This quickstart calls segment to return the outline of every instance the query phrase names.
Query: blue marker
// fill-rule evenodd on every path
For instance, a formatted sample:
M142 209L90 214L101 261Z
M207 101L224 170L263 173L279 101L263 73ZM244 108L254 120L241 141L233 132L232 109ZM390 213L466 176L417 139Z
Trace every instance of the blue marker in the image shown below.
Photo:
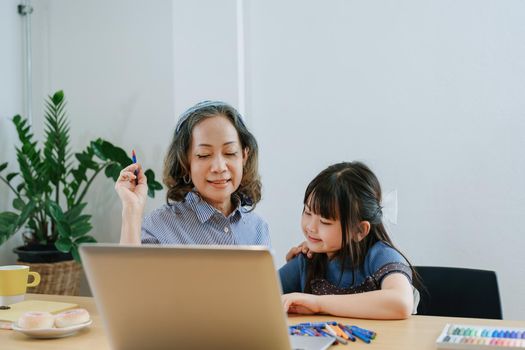
M361 332L354 329L352 329L352 334L356 337L360 339L364 342L368 344L372 341L371 340L366 334L361 333Z
M133 164L136 164L137 163L136 156L134 149L132 151L132 160ZM138 185L138 169L134 171L134 173L136 177L135 181L135 185Z
M312 336L316 336L316 334L314 333L315 332L307 328L300 328L301 331L308 335Z
M354 329L368 336L369 338L374 339L376 336L377 335L376 332L366 329L355 326L351 326L351 329L354 330Z
M315 330L320 333L323 337L328 337L326 336L330 337L331 335L329 334L325 331L324 331L323 327L314 327Z
M313 323L307 322L303 322L305 323L301 323L297 324L300 326L313 327L323 327L329 322L317 322Z

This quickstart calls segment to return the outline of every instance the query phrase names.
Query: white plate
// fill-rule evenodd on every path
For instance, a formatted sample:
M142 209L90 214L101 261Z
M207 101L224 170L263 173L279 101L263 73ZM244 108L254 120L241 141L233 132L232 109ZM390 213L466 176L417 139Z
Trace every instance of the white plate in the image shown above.
M81 329L86 327L92 324L92 320L88 320L90 321L81 324L70 326L71 327L57 328L37 329L29 330L20 328L15 322L12 326L13 330L20 332L30 337L35 338L59 338L66 337L72 335Z

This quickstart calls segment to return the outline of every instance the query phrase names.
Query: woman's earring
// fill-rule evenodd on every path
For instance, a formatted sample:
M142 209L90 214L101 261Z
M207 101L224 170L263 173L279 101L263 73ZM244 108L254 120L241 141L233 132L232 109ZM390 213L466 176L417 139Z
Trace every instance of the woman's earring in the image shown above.
M185 184L190 184L191 182L191 178L189 174L185 174L183 177L183 180Z

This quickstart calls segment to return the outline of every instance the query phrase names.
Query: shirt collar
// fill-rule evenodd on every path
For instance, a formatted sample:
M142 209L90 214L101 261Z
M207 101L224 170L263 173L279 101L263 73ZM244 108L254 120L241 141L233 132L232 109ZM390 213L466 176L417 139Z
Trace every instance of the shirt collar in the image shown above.
M187 192L185 199L194 211L201 223L208 221L211 217L217 213L223 214L218 210L211 205L200 197L198 193L194 191ZM239 202L234 210L234 211L227 217L237 221L242 217L243 211L239 200Z

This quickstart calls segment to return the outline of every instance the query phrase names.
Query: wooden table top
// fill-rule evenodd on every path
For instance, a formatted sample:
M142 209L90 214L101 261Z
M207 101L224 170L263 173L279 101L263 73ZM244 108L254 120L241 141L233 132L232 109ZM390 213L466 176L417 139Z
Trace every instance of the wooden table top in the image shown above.
M338 345L332 348L343 350L347 347L354 349L387 349L396 350L417 349L421 350L430 349L436 349L435 341L447 323L504 327L514 327L525 328L525 321L494 320L462 318L423 316L413 316L406 320L394 321L388 321L349 319L323 315L307 316L290 315L288 319L290 325L302 322L314 322L334 320L344 324L350 324L376 331L378 336L370 345L357 341L346 346ZM100 316L96 309L94 299L90 297L80 297L32 294L28 294L26 299L42 300L75 303L88 310L93 321L92 325L69 337L56 339L33 339L13 330L0 330L0 349L4 350L21 349L66 349L70 350L81 349L98 350L109 349L109 345Z

